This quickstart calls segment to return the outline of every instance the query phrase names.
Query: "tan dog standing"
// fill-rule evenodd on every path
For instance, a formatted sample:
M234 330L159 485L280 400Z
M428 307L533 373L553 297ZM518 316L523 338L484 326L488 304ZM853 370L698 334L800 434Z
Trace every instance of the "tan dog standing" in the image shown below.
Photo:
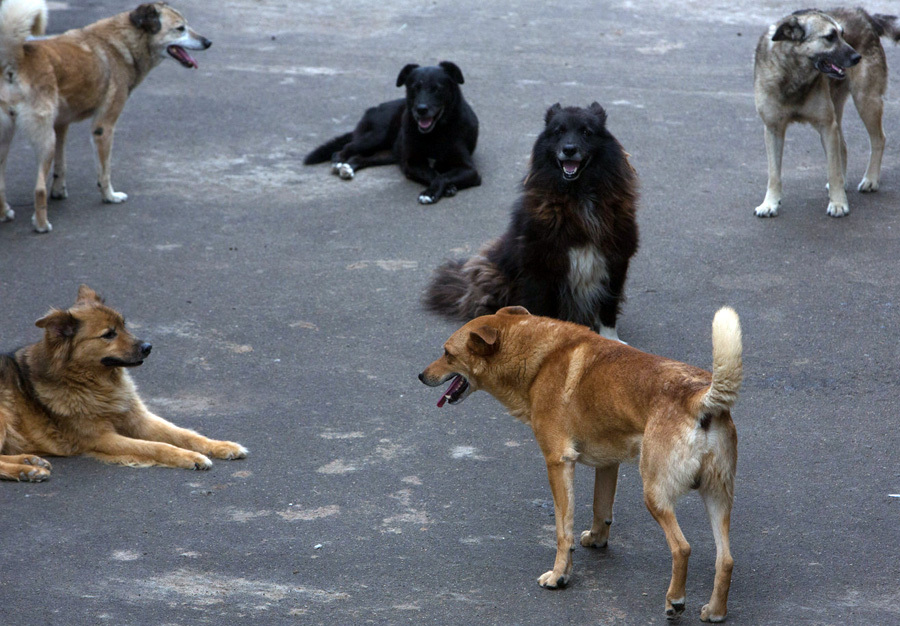
M125 368L140 366L151 351L151 345L136 338L127 331L121 314L103 304L102 299L89 287L81 285L75 305L67 310L52 310L35 324L45 332L42 340L8 355L0 355L0 479L32 481L42 481L50 476L50 464L39 455L66 456L85 454L106 462L135 466L159 465L189 469L208 469L212 464L208 456L225 459L244 458L249 452L238 443L211 440L190 430L178 427L150 412L138 396L135 385Z
M98 185L105 203L119 203L127 200L127 194L113 190L110 177L110 159L115 125L130 94L154 67L166 58L172 58L186 67L197 67L196 61L185 51L207 49L212 43L189 28L183 16L165 3L142 4L135 9L53 37L25 41L29 34L42 32L46 16L45 0L1 0L0 5L0 67L3 73L0 92L0 221L7 221L15 217L5 198L5 165L15 128L20 125L28 135L38 156L38 172L35 190L33 225L37 232L49 232L52 227L47 218L47 182L52 164L54 169L50 198L58 199L67 197L64 147L69 124L92 117L92 138L97 151L99 166Z
M742 376L741 335L738 317L731 308L722 308L713 321L713 373L647 353L603 337L580 325L531 315L523 307L507 307L469 322L447 339L444 356L429 365L419 377L426 385L435 386L453 380L438 405L460 403L475 390L485 390L505 405L511 414L532 427L546 462L555 507L557 552L553 569L540 576L539 585L552 589L567 584L572 568L574 510L573 483L575 462L596 467L592 527L581 534L581 545L599 547L607 544L620 462L639 459L646 506L663 529L672 554L673 568L665 604L667 618L675 618L684 610L686 577L690 547L678 524L674 511L676 500L693 488L699 491L709 515L717 550L715 582L711 598L701 611L702 621L724 621L733 563L729 547L729 532L737 454L737 435L729 412L736 400Z

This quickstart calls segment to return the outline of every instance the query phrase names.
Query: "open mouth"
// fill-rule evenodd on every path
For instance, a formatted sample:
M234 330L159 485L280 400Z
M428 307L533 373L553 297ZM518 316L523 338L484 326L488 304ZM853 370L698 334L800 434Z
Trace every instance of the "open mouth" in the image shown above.
M448 400L451 405L459 403L466 396L469 389L469 384L466 378L458 373L452 380L451 384L438 402L436 407L442 407Z
M443 110L440 110L436 115L430 116L415 116L419 133L426 134L433 130Z
M826 59L822 58L817 61L815 65L817 70L832 78L840 80L846 77L845 69Z
M579 160L559 160L559 165L562 170L564 178L567 180L573 180L577 179L582 169L582 165L587 161Z
M170 56L171 56L185 67L188 68L198 68L197 62L180 46L172 44L168 46L166 50Z
M102 365L110 367L136 367L142 365L144 361L143 360L131 361L125 361L121 359L114 357L104 357L101 361Z

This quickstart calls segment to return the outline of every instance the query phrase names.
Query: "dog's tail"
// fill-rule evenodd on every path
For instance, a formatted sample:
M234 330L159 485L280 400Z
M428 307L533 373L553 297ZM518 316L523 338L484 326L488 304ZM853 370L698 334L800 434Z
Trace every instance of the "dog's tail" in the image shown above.
M704 410L717 414L729 410L736 402L742 379L742 346L740 322L737 313L730 307L722 307L715 315L712 326L713 362L713 373L711 386L701 400L701 404Z
M503 272L485 256L494 242L490 242L481 253L467 259L447 260L436 269L422 299L423 306L430 311L454 320L469 320L479 316L493 313L500 308L511 304L512 285Z
M15 65L21 52L23 44L28 36L39 36L44 34L47 22L48 9L45 0L1 0L0 5L0 61L6 65Z
M304 160L304 165L309 165L321 163L331 160L333 154L337 151L341 149L351 141L353 134L354 133L350 132L334 138L318 147L308 154Z
M871 16L871 20L879 37L889 36L895 43L900 43L900 28L897 23L898 17L891 15L876 14Z

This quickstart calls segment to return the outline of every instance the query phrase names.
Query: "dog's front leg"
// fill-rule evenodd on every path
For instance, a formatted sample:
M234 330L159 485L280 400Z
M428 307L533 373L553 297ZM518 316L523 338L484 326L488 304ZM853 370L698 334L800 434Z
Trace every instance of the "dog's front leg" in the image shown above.
M190 450L186 450L167 443L140 440L124 436L114 432L106 432L95 441L92 448L86 452L90 456L106 462L139 467L158 465L188 469L206 470L212 466L211 460L202 454Z
M786 124L782 123L774 126L765 125L765 140L768 168L768 177L767 190L763 203L754 209L757 217L773 217L777 215L782 199L782 181L781 177L783 152Z
M581 546L599 548L606 547L613 516L613 507L616 491L619 464L596 468L593 505L593 522L590 530L583 531L580 537Z
M827 208L827 215L834 217L842 217L849 214L850 210L844 184L843 166L841 154L842 132L837 122L833 119L831 123L817 126L826 154L828 173L829 204Z
M118 96L113 99L109 106L95 117L91 136L97 152L99 166L98 183L104 203L120 203L126 201L128 197L126 193L114 191L111 182L110 162L115 124L127 97Z
M553 569L539 577L538 582L542 587L553 589L565 586L569 580L572 568L572 550L574 550L574 460L564 456L558 460L547 460L547 468L554 504L557 545L557 552Z
M15 131L15 124L12 118L12 112L7 112L4 107L0 107L0 223L14 219L15 214L9 205L6 199L5 182L5 174L7 159Z
M245 447L235 442L214 440L208 438L192 430L179 427L141 406L138 418L128 429L127 434L138 439L167 443L177 447L201 453L215 458L228 460L245 458L249 453Z

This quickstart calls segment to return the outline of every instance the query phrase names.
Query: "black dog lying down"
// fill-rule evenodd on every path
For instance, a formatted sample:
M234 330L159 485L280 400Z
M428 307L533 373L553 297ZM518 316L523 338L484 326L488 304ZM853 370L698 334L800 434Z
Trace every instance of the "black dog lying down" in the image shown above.
M406 98L386 102L367 110L353 132L335 138L312 151L303 162L308 165L332 160L332 172L347 180L352 179L355 172L366 167L399 163L405 177L428 186L418 199L421 204L431 204L439 201L441 197L452 197L458 190L480 185L481 179L472 160L478 137L478 118L465 100L459 86L465 82L461 71L453 62L444 61L435 67L421 67L415 64L407 64L398 75L396 86L406 86Z

